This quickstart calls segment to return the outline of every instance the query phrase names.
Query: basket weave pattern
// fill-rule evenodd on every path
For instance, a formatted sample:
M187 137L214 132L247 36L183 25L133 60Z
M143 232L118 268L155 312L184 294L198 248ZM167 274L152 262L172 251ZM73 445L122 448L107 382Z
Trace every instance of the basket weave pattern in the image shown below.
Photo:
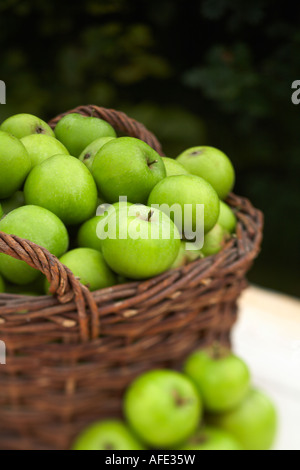
M0 232L0 251L33 266L46 275L51 284L51 292L56 296L32 297L0 293L0 340L5 342L7 350L7 365L0 365L0 449L67 449L75 435L88 423L97 419L120 415L122 394L127 385L142 371L152 368L172 367L177 369L191 351L217 341L228 344L230 340L230 332L237 316L237 299L247 284L245 275L259 251L262 238L263 216L248 200L231 194L227 201L235 209L238 220L236 237L232 238L220 253L165 273L150 280L114 286L92 293L78 281L71 272L46 250L28 241ZM142 139L162 154L160 143L144 126L120 112L92 106L82 106L71 111L105 119L119 132ZM50 121L52 128L64 114Z

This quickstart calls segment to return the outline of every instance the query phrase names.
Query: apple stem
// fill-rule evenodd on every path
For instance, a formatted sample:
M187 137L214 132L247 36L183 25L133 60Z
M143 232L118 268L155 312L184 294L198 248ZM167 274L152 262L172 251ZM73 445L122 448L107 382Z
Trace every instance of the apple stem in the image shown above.
M186 405L189 401L189 399L182 397L178 391L179 390L174 389L172 392L175 402L176 406L180 407Z
M158 163L158 160L155 160L151 162L148 162L148 167L152 166L153 164Z
M211 347L211 357L216 360L222 359L228 355L228 350L224 347L218 342L214 342Z
M105 450L114 450L114 446L110 443L105 443L104 446Z
M150 222L151 220L152 215L153 217L154 212L155 211L150 210L148 214L147 221Z
M206 434L204 432L203 434L192 437L190 443L198 445L206 443L208 440L208 438Z

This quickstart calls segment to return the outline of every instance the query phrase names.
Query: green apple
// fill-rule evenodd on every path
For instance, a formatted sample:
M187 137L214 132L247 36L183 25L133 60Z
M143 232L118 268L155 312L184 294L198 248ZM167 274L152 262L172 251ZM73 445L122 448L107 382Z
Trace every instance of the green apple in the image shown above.
M29 172L31 167L30 159L26 149L22 143L15 137L5 132L0 131L0 199L8 198L14 194L18 190L22 187L23 183Z
M142 445L123 422L116 420L106 420L108 421L97 422L92 424L81 433L77 438L71 450L86 450L90 451L101 450L113 451L128 450L134 451L144 449Z
M239 442L231 435L227 432L213 427L205 427L200 429L191 437L188 440L185 444L180 447L180 450L215 451L238 451L243 450Z
M87 146L79 156L79 160L83 162L87 167L90 171L94 160L94 158L97 153L104 145L110 141L115 139L115 137L102 137L98 139L97 139Z
M217 223L212 230L211 230L205 235L203 247L201 248L201 252L204 257L210 256L220 252L229 236L229 234L222 226Z
M62 143L53 137L48 135L42 134L33 134L25 137L21 139L21 141L25 147L31 160L31 166L33 167L44 161L49 158L55 155L62 154L70 155L68 151Z
M185 254L186 253L185 246L185 242L183 241L181 241L180 246L178 253L178 254L171 267L171 269L175 269L179 267L183 266L187 264L187 262Z
M172 158L165 157L161 157L164 163L166 171L166 177L180 175L189 174L187 170L185 169L183 165L176 160Z
M255 389L252 389L241 404L233 410L227 413L212 415L208 415L208 421L213 424L231 433L241 444L245 450L267 450L271 449L276 436L277 426L277 414L273 403L265 394Z
M93 216L96 210L97 198L97 189L95 183L91 174L84 164L74 157L67 155L56 155L46 160L32 169L26 181L24 191L26 203L41 206L51 211L59 217L65 224L70 225L79 224Z
M94 117L88 117L75 113L64 116L58 123L55 129L55 134L58 140L62 142L71 154L78 158L86 147L97 139L103 137L116 137L116 133L112 126L107 122L101 119Z
M138 139L130 137L121 137L105 144L96 155L91 170L99 190L106 200L111 203L117 202L120 196L127 196L128 200L133 203L146 203L150 192L154 186L166 176L166 172L164 164L159 154L144 142Z
M44 134L49 135L54 137L54 133L48 124L39 118L33 115L24 113L12 116L4 121L0 127L0 130L7 132L20 139L26 136L33 134Z
M159 210L143 206L135 205L125 209L121 209L115 213L110 214L105 221L107 225L106 233L101 245L104 258L113 271L120 275L133 279L141 279L153 277L169 269L172 265L178 254L180 246L180 236L178 230L169 217ZM97 227L98 235L104 232L102 227Z
M189 173L202 177L212 185L222 200L226 198L228 194L233 188L235 180L235 172L232 164L228 157L222 152L216 148L205 146L199 146L197 147L193 147L186 150L177 157L177 161L183 165Z
M4 213L7 214L13 210L23 206L25 205L25 201L24 194L22 191L17 191L9 198L5 199L1 201L2 207Z
M97 229L100 222L104 220L113 210L117 210L125 205L119 202L112 205L101 204L97 210L97 214L102 213L102 215L98 215L88 220L82 224L78 232L78 246L91 248L99 251L103 251L101 246L102 242L97 233ZM126 202L125 206L131 206L131 204ZM103 229L105 227L103 223Z
M216 223L219 216L219 199L215 191L211 185L203 179L197 176L191 175L179 175L165 178L156 185L151 192L148 201L148 206L157 205L166 205L165 209L161 206L161 210L168 211L173 221L178 221L178 229L189 239L189 231L194 231L199 229L198 225L200 221L197 209L197 205L204 204L204 232L206 233L213 228ZM170 212L170 208L175 205L175 210Z
M103 218L103 216L95 216L82 224L78 232L78 247L85 247L100 251L101 253L101 245L102 241L97 235L97 227L99 223Z
M187 247L187 242L183 241L182 240L180 247L179 253L172 266L172 270L173 269L184 266L202 257L202 254L200 250L188 250Z
M204 407L207 411L214 412L221 412L229 410L239 405L248 393L250 386L250 374L247 366L242 360L231 353L227 350L221 350L218 346L213 348L192 353L187 360L184 366L184 371L195 383L203 400Z
M64 225L58 217L46 209L40 207L28 205L18 208L11 212L0 221L0 230L8 234L15 235L24 239L29 240L45 248L53 254L59 257L67 250L69 241L67 231ZM37 279L39 275L39 271L29 266L24 262L13 258L4 254L0 254L0 272L6 279L16 284L27 284Z
M178 372L170 370L151 370L138 377L130 386L125 394L124 403L124 412L130 426L140 439L151 446L157 448L171 448L189 437L196 429L201 418L202 412L201 400L193 383L186 377Z
M0 293L4 293L5 291L5 284L3 279L1 275L0 276Z
M61 263L68 267L84 286L85 285L89 287L90 291L94 291L117 284L115 275L106 264L102 255L99 251L89 248L78 248L64 254L60 259Z
M222 201L220 201L220 212L218 222L222 227L230 233L234 232L236 228L237 220L235 215L233 211L227 204Z
M201 250L197 250L191 249L186 248L185 252L186 252L185 254L187 261L186 265L187 264L196 260L203 257ZM189 245L188 241L187 243L186 241L186 246Z

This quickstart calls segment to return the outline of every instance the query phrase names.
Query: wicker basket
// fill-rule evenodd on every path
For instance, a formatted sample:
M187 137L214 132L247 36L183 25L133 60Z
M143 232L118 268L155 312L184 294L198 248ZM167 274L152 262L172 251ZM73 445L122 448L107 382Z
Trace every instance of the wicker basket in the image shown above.
M178 367L191 351L217 340L228 344L230 340L230 331L236 319L237 309L237 298L246 285L245 275L259 251L262 237L263 218L261 212L253 208L249 201L231 194L227 201L238 212L237 236L231 239L219 254L167 272L150 280L119 285L91 293L52 255L44 249L28 241L0 232L0 252L22 260L44 273L51 283L51 289L55 296L29 297L6 294L0 295L0 339L5 342L7 349L7 365L0 365L0 448L5 449L68 449L73 438L86 424L96 419L120 415L122 392L135 376L150 368ZM145 127L122 113L93 106L83 106L71 111L106 119L118 132L143 139L162 155L159 142ZM63 115L50 122L53 128Z

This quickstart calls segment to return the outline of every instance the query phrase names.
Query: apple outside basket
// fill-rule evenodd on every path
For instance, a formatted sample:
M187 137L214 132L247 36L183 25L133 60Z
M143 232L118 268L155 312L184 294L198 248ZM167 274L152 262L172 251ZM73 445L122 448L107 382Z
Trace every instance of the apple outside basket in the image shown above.
M0 294L0 339L6 343L6 365L0 365L0 449L23 450L68 449L77 433L91 421L122 415L122 394L128 384L143 371L155 368L179 368L189 353L217 341L230 345L230 332L237 315L237 299L247 284L245 275L259 251L262 238L263 216L247 199L231 194L226 201L235 209L238 221L236 234L225 246L219 254L195 261L188 265L169 271L149 280L118 285L90 293L58 259L47 251L31 242L0 232L0 252L21 260L45 274L51 283L51 290L56 296L32 297L7 294ZM82 106L70 111L105 119L119 132L145 141L162 155L161 147L155 136L142 125L121 112L93 106ZM66 112L49 123L53 128Z

